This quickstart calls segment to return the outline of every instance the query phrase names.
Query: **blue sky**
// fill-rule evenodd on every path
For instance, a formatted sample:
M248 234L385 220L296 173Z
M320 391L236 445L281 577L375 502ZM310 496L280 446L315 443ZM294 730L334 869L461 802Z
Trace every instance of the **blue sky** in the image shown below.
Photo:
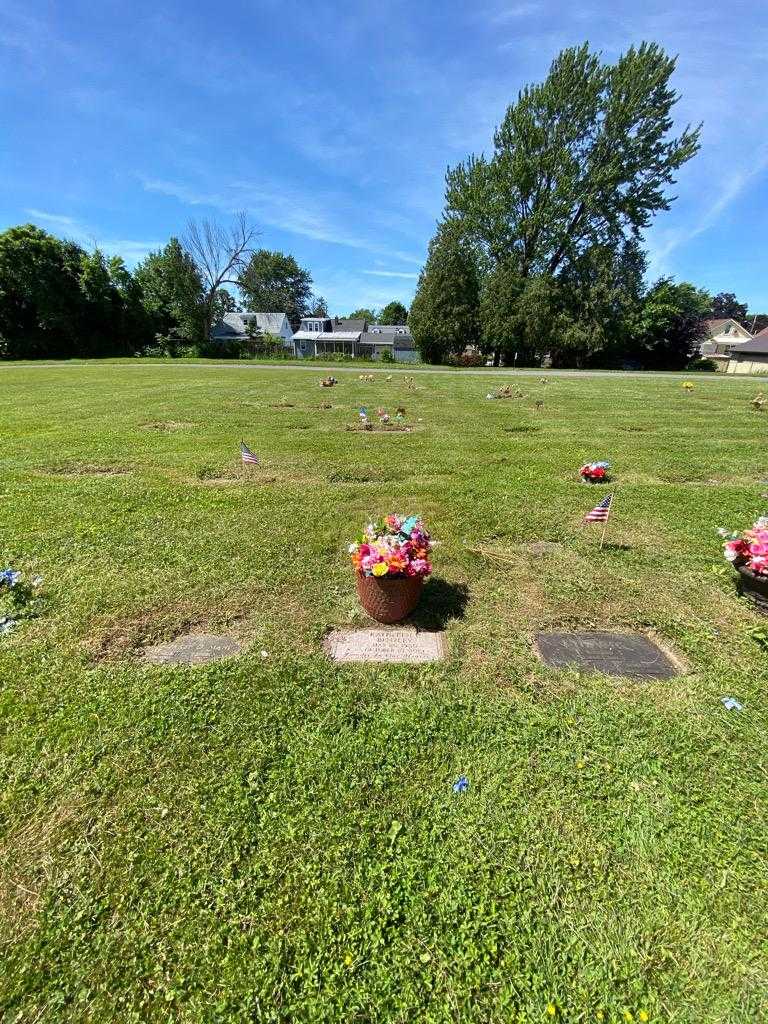
M673 210L660 215L648 236L652 275L671 274L714 291L733 291L755 311L768 311L765 246L768 206L768 94L764 57L768 48L768 5L760 0L583 0L511 0L385 0L331 3L284 0L231 0L227 3L64 0L0 0L0 227L30 220L54 232L122 254L130 264L183 230L188 219L246 209L261 231L260 244L292 253L307 268L335 314L410 297L442 204L445 167L489 146L493 128L524 83L542 79L559 49L586 40L612 59L633 42L655 39L678 57L679 122L704 122L703 151L680 173Z

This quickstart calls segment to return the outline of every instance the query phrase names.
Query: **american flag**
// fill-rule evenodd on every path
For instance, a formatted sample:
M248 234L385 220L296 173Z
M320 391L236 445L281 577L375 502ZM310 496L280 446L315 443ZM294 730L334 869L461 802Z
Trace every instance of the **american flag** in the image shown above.
M610 493L584 517L584 523L597 522L606 522L610 513L612 502L614 495Z
M260 465L260 460L248 447L242 440L240 446L242 462L245 464Z

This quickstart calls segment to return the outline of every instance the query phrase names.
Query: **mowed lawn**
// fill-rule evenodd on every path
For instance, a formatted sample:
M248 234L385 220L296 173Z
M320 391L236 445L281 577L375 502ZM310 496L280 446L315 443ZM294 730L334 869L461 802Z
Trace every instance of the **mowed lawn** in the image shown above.
M726 1024L768 1020L767 623L736 595L715 528L747 526L768 504L768 416L750 409L756 381L698 377L689 395L678 378L523 378L425 374L366 382L341 371L336 389L319 388L320 372L137 363L2 368L2 563L45 577L41 616L0 639L0 1020L11 1022L430 1022L645 1021ZM428 666L333 666L321 649L330 627L367 622L356 601L346 547L368 515L418 511L441 544L416 622L447 629L449 660ZM687 667L671 682L645 682L546 670L533 654L532 635L545 628L609 628L653 634ZM159 668L139 663L142 647L189 632L226 632L245 643L245 655L202 668ZM613 462L619 489L603 552L599 526L580 528L580 519L604 491L577 482L579 464L602 457ZM412 433L349 431L360 406L406 407ZM488 402L485 392L511 379L521 398ZM239 465L241 437L263 458L257 470ZM720 697L737 696L745 710L726 712ZM463 797L451 791L461 773L471 782Z

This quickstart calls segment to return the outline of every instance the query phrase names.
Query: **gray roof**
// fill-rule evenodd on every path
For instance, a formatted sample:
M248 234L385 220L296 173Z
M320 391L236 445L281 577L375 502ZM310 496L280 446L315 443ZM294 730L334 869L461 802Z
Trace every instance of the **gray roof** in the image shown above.
M263 333L268 333L279 335L287 314L275 312L236 313L227 313L212 329L212 337L222 338L236 336L240 337L248 334L248 324L254 324Z
M348 332L350 331L359 333L365 331L367 326L365 319L359 318L352 319L344 318L334 318L332 325L333 332L340 331Z
M370 330L383 333L406 334L410 334L406 324L398 325L371 324L369 328Z
M744 355L746 356L756 354L768 354L768 336L758 337L757 336L733 348L731 352L731 358L739 359Z

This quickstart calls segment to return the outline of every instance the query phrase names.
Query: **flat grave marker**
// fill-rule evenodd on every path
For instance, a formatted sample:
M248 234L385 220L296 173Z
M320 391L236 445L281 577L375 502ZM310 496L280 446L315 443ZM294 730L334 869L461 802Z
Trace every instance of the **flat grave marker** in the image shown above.
M444 632L423 632L411 627L375 628L333 630L325 639L324 648L334 662L341 663L364 662L417 664L438 661L445 657Z
M230 636L207 634L194 634L179 637L174 640L147 648L143 654L143 661L157 665L192 665L203 664L239 654L241 650L241 645Z
M536 637L536 648L542 660L549 666L555 668L571 668L601 672L608 675L642 679L669 679L678 674L678 668L669 656L654 642L642 635L592 631L568 633L539 633Z

